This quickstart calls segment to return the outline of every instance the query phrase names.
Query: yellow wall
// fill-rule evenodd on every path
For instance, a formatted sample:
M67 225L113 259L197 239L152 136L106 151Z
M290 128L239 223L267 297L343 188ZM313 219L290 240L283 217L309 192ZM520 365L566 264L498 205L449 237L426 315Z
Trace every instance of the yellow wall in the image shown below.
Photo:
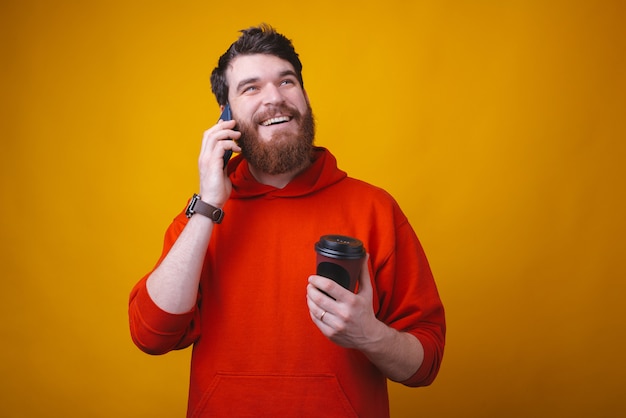
M6 417L173 417L185 414L189 351L150 358L133 347L127 331L126 302L130 288L157 259L165 226L196 188L196 158L202 131L214 122L218 113L207 80L217 58L244 27L267 21L292 37L305 64L304 75L319 125L319 144L330 147L351 174L386 188L398 199L421 238L432 263L448 313L449 331L446 359L434 386L417 390L391 385L393 417L556 417L618 416L626 413L623 390L626 373L624 324L625 270L625 220L626 9L623 1L373 1L266 2L5 0L0 4L1 64L0 226L2 233L0 311L2 319L0 415Z

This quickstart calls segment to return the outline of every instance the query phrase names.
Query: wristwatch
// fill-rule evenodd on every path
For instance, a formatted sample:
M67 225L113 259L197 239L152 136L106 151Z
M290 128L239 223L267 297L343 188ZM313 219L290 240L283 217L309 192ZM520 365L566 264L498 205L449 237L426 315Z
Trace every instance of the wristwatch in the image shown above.
M213 222L218 224L221 223L224 217L224 212L221 208L217 208L202 201L200 195L194 194L190 201L189 205L187 206L186 213L187 218L189 218L196 213L203 215L211 219Z

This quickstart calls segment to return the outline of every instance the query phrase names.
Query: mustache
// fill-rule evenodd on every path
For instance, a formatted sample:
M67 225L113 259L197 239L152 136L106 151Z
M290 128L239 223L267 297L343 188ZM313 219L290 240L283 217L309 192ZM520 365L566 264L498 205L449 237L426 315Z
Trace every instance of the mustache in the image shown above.
M302 115L297 108L289 106L286 104L281 104L279 105L272 105L264 109L259 113L256 114L253 119L254 123L259 124L271 118L278 116L287 116L298 121L302 119Z

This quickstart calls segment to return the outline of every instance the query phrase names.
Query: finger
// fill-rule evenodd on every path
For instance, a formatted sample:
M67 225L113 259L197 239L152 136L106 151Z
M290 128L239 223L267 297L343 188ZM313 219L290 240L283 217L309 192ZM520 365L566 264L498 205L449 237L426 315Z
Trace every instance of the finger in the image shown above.
M307 287L307 304L311 318L313 322L319 325L324 322L324 319L329 317L328 309L321 306L317 303L315 301L311 296L312 293L319 293L319 291L313 286L309 284ZM328 299L327 296L323 298Z
M330 299L325 295L313 284L309 283L307 286L307 304L310 311L314 312L318 310L328 310L329 306L327 306L327 303Z
M207 148L208 136L210 135L211 131L210 129L204 131L202 140L201 145L200 155L204 154Z
M230 150L234 152L241 152L241 149L234 140L228 140L232 138L237 140L241 134L238 132L230 130L226 130L216 131L212 129L206 130L204 134L199 158L201 166L209 166L210 162L215 161L222 160L226 150Z
M227 150L238 153L241 152L241 149L235 141L231 140L223 140L221 141L217 141L219 142L215 145L215 149L220 151L216 153L220 156L223 156L224 154Z
M214 125L220 127L220 129L232 129L236 126L236 122L234 119L228 120L223 120L221 119Z
M212 149L216 142L220 140L229 139L238 139L241 134L240 132L233 130L236 125L236 120L223 121L221 120L210 128L204 131L202 144L203 146L203 150L207 149Z
M312 284L307 285L307 305L312 316L320 320L322 312L327 312L324 317L328 317L328 312L337 312L339 306L337 302L317 288Z
M316 308L310 309L310 313L313 319L322 322L330 316L329 311L326 310L318 307L314 307Z
M317 303L313 300L312 295L313 291L314 293L314 288L310 283L307 287L306 294L306 298L307 306L311 312L316 311L314 310L320 309Z
M333 328L331 324L333 319L332 313L328 312L330 311L318 310L320 311L310 312L311 319L324 334L328 336L332 332Z
M329 298L336 301L341 297L342 292L347 290L332 280L323 276L313 275L309 277L309 283L313 285L316 294L318 299L325 300L324 298Z

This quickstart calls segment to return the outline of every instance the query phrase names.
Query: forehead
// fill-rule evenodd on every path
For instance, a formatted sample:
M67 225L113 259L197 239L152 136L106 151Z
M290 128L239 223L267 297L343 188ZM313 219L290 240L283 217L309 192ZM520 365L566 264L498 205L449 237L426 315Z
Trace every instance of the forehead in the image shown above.
M226 78L229 86L235 86L243 80L254 79L263 79L279 77L287 72L295 72L294 67L287 61L276 56L267 54L254 54L250 55L242 55L238 56L232 60L226 72Z

